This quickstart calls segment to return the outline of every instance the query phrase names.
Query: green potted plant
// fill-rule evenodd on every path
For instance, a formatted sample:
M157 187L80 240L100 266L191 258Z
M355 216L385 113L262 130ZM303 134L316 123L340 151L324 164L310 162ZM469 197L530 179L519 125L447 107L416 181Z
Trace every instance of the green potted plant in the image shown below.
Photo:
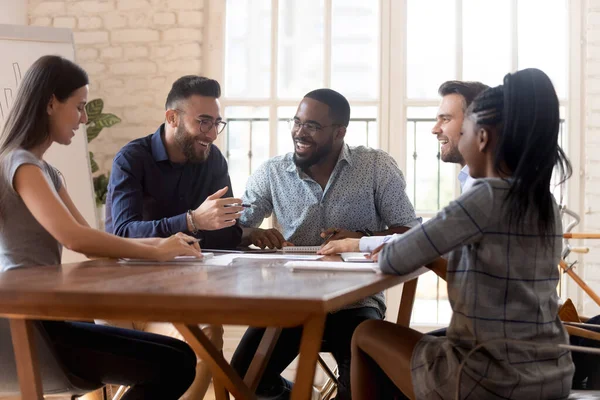
M88 121L86 127L88 144L97 137L104 128L108 128L121 122L120 118L110 113L102 113L104 104L102 99L95 99L85 104L86 112L88 116ZM89 155L91 170L93 177L93 183L95 195L95 199L98 212L98 219L101 225L103 225L104 219L104 205L106 201L107 188L109 180L109 174L99 173L99 167L94 158L94 155L90 150Z

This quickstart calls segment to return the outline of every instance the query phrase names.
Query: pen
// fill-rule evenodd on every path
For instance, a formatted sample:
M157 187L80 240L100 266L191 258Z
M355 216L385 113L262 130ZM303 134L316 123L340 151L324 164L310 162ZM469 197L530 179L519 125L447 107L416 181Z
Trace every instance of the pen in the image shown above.
M226 207L232 207L236 206L246 208L251 208L252 206L251 204L247 204L243 203L244 204L227 204L223 206Z
M338 233L337 229L335 230L325 238L324 237L324 242L326 242L332 237L336 234Z
M186 242L189 244L198 243L199 243L203 240L200 238L197 238L189 240Z

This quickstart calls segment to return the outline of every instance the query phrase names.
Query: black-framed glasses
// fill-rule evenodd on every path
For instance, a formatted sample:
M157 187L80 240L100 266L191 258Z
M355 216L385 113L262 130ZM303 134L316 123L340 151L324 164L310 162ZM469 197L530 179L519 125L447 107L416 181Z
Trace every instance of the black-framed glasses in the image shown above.
M215 122L211 119L205 118L198 118L194 117L194 120L198 123L200 131L203 133L209 133L214 127L219 135L224 129L227 123L223 121L219 121ZM175 111L187 114L184 110L179 109L175 109Z
M288 122L289 127L292 132L297 132L302 128L306 131L311 134L315 134L325 128L330 127L336 126L340 126L340 124L334 124L326 126L322 126L318 123L310 122L301 123L298 119L289 119Z

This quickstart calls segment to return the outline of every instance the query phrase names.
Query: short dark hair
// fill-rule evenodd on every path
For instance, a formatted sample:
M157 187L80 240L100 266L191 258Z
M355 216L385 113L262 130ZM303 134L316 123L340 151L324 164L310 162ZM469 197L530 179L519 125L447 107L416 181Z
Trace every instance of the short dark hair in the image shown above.
M182 100L184 100L194 95L219 98L221 94L220 84L216 80L196 75L187 75L178 79L174 82L166 100L165 107L166 109L175 108L176 103Z
M444 82L439 88L438 91L439 95L443 97L452 94L458 94L462 96L464 100L463 103L463 111L464 113L478 95L490 87L480 82L474 81L461 81L453 80Z
M347 127L350 119L350 106L348 100L341 94L331 89L323 88L308 92L304 97L316 100L329 106L329 114L335 123Z

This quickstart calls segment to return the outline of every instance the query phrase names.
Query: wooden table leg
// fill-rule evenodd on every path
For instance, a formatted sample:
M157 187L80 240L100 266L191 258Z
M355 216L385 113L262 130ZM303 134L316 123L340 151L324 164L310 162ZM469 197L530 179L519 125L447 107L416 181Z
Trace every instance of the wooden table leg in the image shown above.
M414 303L417 286L418 279L416 278L404 283L403 286L400 304L396 323L402 326L409 327L410 323L411 316Z
M324 315L319 315L311 318L304 324L300 347L296 378L291 396L291 400L303 400L310 399L312 394L312 387L318 355L321 347L326 316Z
M213 378L213 384L215 395L215 400L230 400L229 393L226 388L218 378L214 377Z
M282 330L281 328L275 328L271 327L266 329L258 348L244 378L244 383L249 387L252 392L255 392L273 351Z
M175 324L174 325L194 351L209 365L213 374L213 378L218 381L217 386L220 382L237 400L254 400L257 398L244 383L242 379L227 362L224 358L221 351L219 351L197 325Z
M43 400L43 392L40 372L38 363L37 350L35 340L33 321L20 319L10 319L10 326L16 364L22 399L25 400Z

